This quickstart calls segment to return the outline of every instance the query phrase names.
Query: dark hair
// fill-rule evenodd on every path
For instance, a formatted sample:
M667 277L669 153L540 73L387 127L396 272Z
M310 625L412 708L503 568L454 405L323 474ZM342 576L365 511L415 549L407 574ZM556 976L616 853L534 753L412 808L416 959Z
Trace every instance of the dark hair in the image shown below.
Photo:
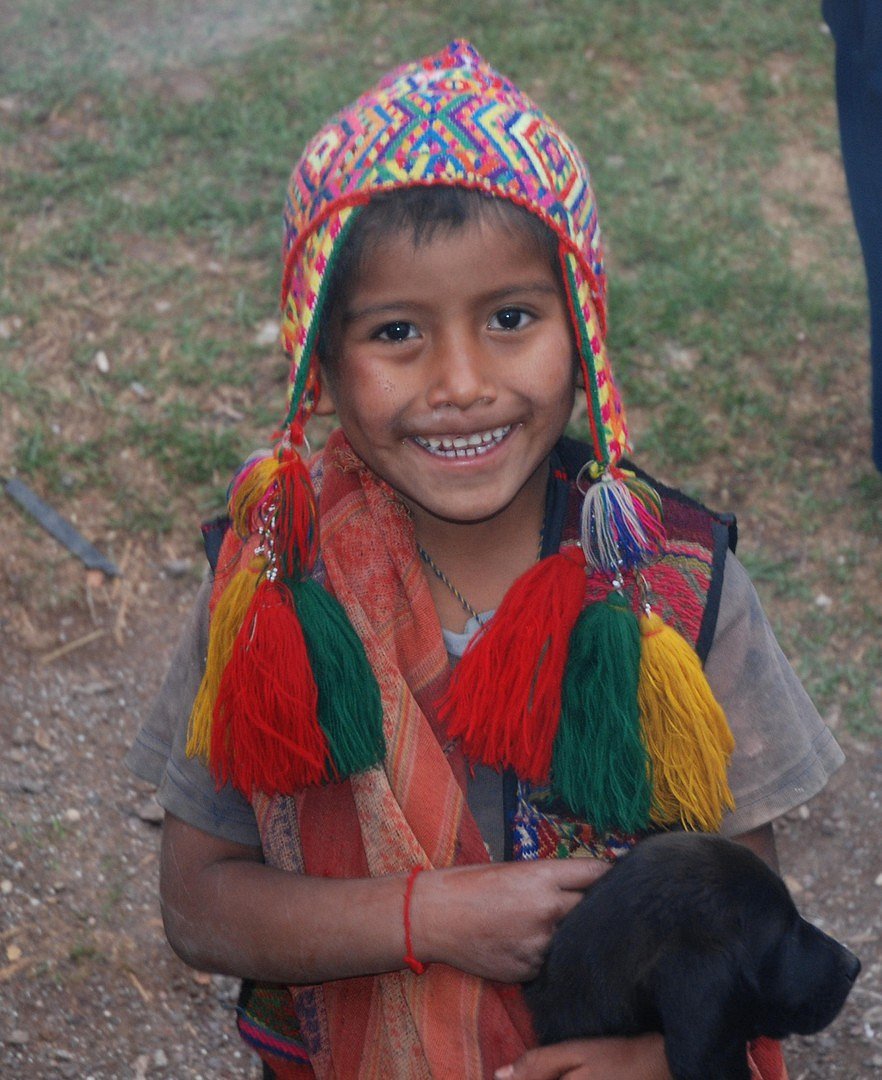
M558 255L558 239L551 229L535 215L511 202L471 189L440 185L428 187L411 187L378 194L361 210L331 268L317 344L318 359L327 373L334 372L336 330L369 245L382 237L404 230L410 230L415 247L429 243L438 231L453 231L479 219L495 216L498 221L530 238L539 252L547 257L562 288Z

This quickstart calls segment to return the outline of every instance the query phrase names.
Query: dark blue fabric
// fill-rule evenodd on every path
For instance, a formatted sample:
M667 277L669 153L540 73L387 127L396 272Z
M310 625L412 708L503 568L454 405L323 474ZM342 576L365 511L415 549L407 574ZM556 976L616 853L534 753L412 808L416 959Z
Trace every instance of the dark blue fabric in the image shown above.
M856 227L866 267L870 313L871 405L873 420L873 461L882 472L882 0L822 0L822 12L836 42L836 90L843 161Z

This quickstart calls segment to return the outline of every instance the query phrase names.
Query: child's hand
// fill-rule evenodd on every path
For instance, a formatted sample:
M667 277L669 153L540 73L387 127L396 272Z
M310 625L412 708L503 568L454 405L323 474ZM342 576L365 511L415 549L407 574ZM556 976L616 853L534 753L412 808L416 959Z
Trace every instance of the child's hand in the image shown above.
M561 919L580 901L584 891L608 869L608 865L591 858L570 859L460 867L421 875L416 881L411 910L414 953L419 960L442 962L493 981L520 982L535 977L547 951L553 931Z
M661 1035L655 1033L629 1038L601 1038L586 1040L572 1040L545 1047L529 1050L516 1063L497 1070L494 1080L596 1080L671 1080Z

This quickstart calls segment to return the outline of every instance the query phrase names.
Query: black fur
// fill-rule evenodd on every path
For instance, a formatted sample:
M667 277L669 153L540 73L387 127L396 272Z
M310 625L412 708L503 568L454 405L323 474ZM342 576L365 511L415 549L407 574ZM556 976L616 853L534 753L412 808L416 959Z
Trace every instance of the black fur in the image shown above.
M666 1055L675 1080L749 1080L745 1043L761 1034L780 1039L791 1033L812 1034L829 1024L839 1012L861 967L856 957L843 946L800 917L782 880L746 847L714 836L671 832L648 838L600 879L558 927L540 975L525 988L539 1040L545 1044L572 1038L660 1031L664 1034Z

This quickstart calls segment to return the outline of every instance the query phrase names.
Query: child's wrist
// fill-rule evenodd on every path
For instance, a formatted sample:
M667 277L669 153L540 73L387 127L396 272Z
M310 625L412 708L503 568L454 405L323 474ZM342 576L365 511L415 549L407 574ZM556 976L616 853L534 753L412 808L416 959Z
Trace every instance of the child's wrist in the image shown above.
M417 951L414 946L413 919L414 895L417 879L425 868L421 866L415 866L410 871L406 881L403 902L403 914L404 946L405 950L404 959L405 965L418 975L424 974L426 969L426 962L417 958Z

